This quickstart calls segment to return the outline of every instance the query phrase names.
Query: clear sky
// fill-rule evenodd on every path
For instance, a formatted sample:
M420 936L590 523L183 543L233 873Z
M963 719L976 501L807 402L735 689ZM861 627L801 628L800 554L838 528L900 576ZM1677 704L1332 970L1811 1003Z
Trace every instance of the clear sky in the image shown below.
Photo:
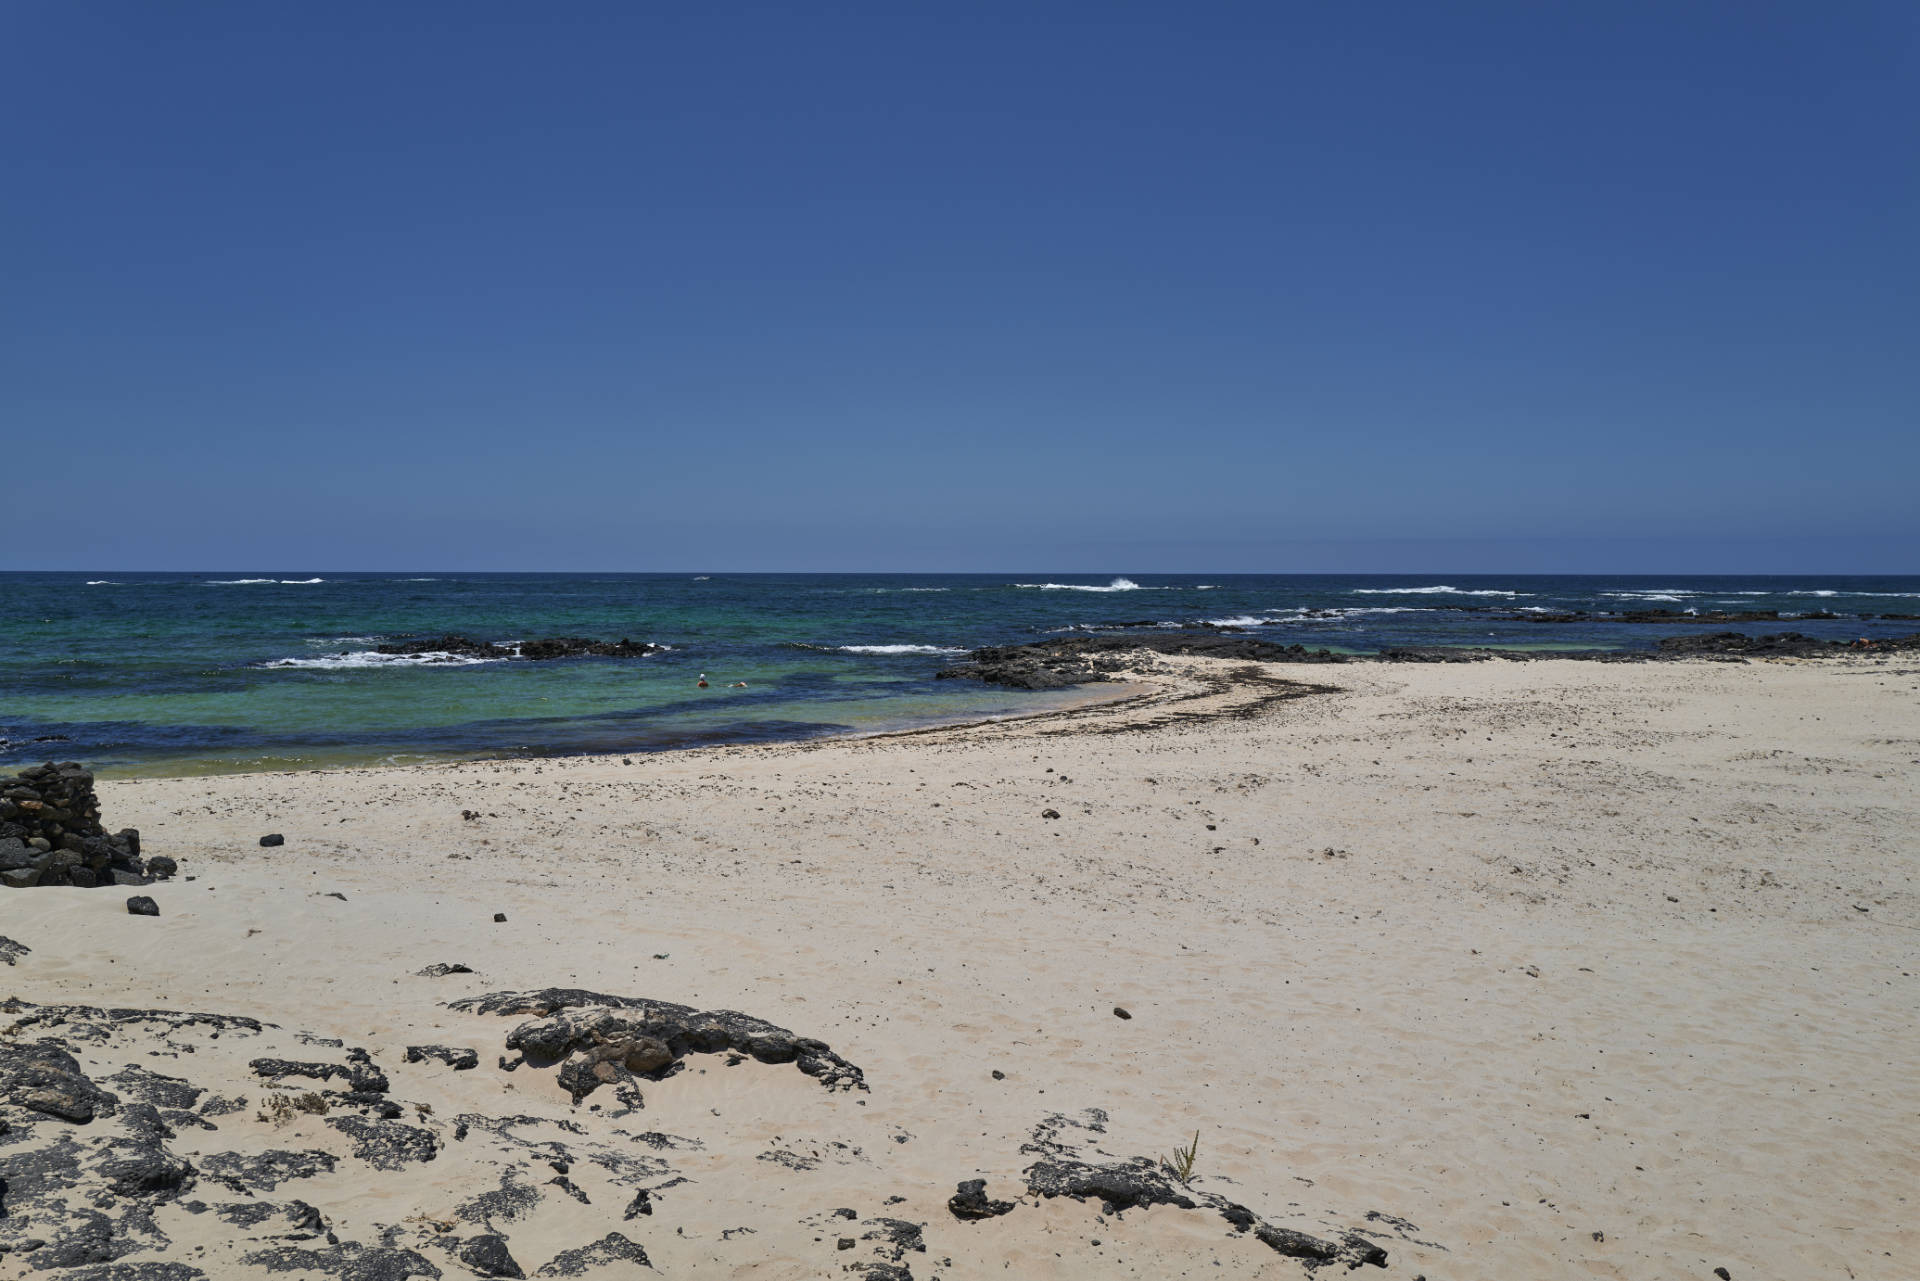
M0 568L818 569L1920 571L1920 4L1896 3L1039 3L309 3L8 0L0 12L0 477L6 497Z

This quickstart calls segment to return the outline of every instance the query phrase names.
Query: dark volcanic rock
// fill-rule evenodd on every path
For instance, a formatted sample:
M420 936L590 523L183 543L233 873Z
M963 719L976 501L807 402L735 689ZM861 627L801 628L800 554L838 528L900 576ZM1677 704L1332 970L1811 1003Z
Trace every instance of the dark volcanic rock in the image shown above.
M460 974L473 973L472 968L462 963L437 963L431 964L415 972L416 976L425 977L441 977L452 974Z
M443 1275L439 1268L412 1250L365 1246L348 1242L315 1250L286 1247L249 1254L242 1261L274 1273L295 1273L304 1278L325 1276L347 1281L399 1281L419 1277L438 1279Z
M138 832L130 828L111 835L102 828L92 773L76 762L46 763L0 778L0 886L19 888L38 886L71 886L87 888L120 883L143 884L147 882L139 857Z
M1131 1208L1165 1204L1185 1209L1197 1208L1196 1201L1176 1190L1153 1161L1143 1157L1124 1163L1094 1164L1065 1159L1047 1158L1035 1163L1026 1170L1029 1192L1046 1198L1066 1196L1081 1200L1098 1199L1103 1203L1103 1212L1115 1216Z
M327 1125L354 1139L354 1155L381 1170L396 1171L409 1164L435 1160L439 1151L439 1141L430 1131L390 1121L369 1121L359 1117L326 1117Z
M509 1251L506 1238L497 1234L485 1234L464 1240L455 1250L456 1257L471 1270L483 1277L508 1278L525 1278L525 1273Z
M247 1156L237 1152L219 1153L199 1158L201 1171L209 1177L257 1191L271 1191L286 1182L330 1173L336 1168L337 1158L329 1153L317 1150L271 1150Z
M948 1200L949 1211L957 1218L968 1220L978 1220L1006 1214L1015 1208L1011 1201L989 1199L985 1192L985 1179L975 1179L959 1182L955 1195Z
M264 835L260 838L258 843L260 847L267 848L284 846L285 840L284 835L275 833Z
M130 915L155 917L159 916L159 909L155 900L147 896L133 896L127 899L127 910Z
M351 1092L366 1094L383 1094L390 1088L388 1079L362 1050L353 1050L348 1053L348 1065L267 1058L252 1059L250 1066L259 1076L271 1078L296 1077L328 1082L336 1077L346 1081Z
M1300 663L1340 663L1347 658L1323 649L1312 652L1299 645L1283 645L1259 639L1206 632L1148 632L1059 639L1013 646L981 648L970 653L966 662L937 672L936 679L970 679L1007 687L1033 690L1052 689L1108 680L1130 667L1123 655L1143 650L1170 655L1193 655L1245 661Z
M375 646L376 652L389 655L447 654L469 659L541 661L566 658L593 657L635 658L663 651L667 647L628 639L612 642L576 637L556 637L522 642L516 646L507 646L452 634L431 637L412 637Z
M1862 638L1849 641L1824 641L1795 632L1750 636L1735 632L1720 632L1703 635L1687 635L1662 638L1658 644L1662 656L1721 655L1771 657L1824 657L1833 655L1920 650L1920 634L1874 640Z
M4 960L7 965L14 965L19 957L27 955L32 951L30 947L0 935L0 960Z
M1277 1252L1309 1261L1309 1268L1338 1259L1351 1268L1367 1265L1386 1267L1386 1251L1355 1232L1336 1242L1267 1223L1246 1207L1209 1192L1183 1185L1177 1188L1166 1165L1142 1157L1127 1161L1090 1162L1079 1159L1071 1133L1104 1134L1107 1115L1099 1109L1087 1109L1083 1121L1061 1114L1051 1115L1033 1129L1033 1140L1022 1149L1042 1155L1026 1172L1029 1191L1035 1195L1100 1201L1103 1213L1117 1216L1129 1208L1165 1205L1183 1209L1208 1209L1218 1214L1238 1232L1252 1231L1256 1238Z
M862 1070L834 1053L827 1044L736 1011L698 1011L680 1004L573 989L546 989L529 992L498 992L449 1002L450 1009L503 1015L532 1014L538 1017L515 1027L505 1040L507 1050L520 1050L535 1067L565 1061L566 1085L577 1101L599 1085L618 1080L621 1073L659 1075L690 1053L736 1052L768 1063L791 1062L830 1089L865 1089Z
M0 1100L38 1113L79 1124L90 1122L98 1115L113 1113L118 1105L118 1097L101 1089L82 1071L76 1059L57 1040L45 1039L28 1043L9 1043L4 1054L0 1054Z
M437 1061L456 1070L469 1070L477 1067L479 1059L477 1051L471 1048L428 1045L424 1046L408 1046L404 1061L411 1063L429 1061Z
M537 1270L536 1277L568 1277L582 1275L588 1268L621 1262L629 1262L647 1267L652 1267L650 1260L642 1247L618 1232L611 1232L598 1241L587 1246L563 1252Z
M184 1079L155 1073L136 1064L130 1064L117 1073L103 1079L117 1088L120 1093L160 1108L192 1109L206 1091Z

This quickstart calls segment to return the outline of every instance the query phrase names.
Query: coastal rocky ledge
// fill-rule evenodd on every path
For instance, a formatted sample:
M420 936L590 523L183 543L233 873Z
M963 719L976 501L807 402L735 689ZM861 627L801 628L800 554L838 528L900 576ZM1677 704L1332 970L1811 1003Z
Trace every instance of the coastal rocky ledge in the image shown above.
M646 656L665 651L667 646L624 639L614 642L577 637L553 637L507 645L479 640L454 634L430 637L408 637L374 646L375 653L395 656L446 654L461 658L504 661L535 661L587 657L629 658Z
M1651 662L1698 658L1739 661L1749 658L1815 658L1920 651L1920 633L1881 639L1824 640L1793 632L1754 636L1731 631L1663 637L1654 649L1555 651L1454 647L1398 647L1371 654L1346 654L1209 631L1127 633L1059 639L972 650L964 661L935 673L936 679L963 679L1023 690L1048 690L1118 679L1140 670L1142 654L1189 655L1255 662L1334 664L1354 662L1417 663L1571 660L1595 662Z
M159 857L142 862L139 831L129 828L110 834L102 827L93 774L77 762L47 763L0 778L0 887L71 886L86 888L113 885L143 886L176 870L173 860Z

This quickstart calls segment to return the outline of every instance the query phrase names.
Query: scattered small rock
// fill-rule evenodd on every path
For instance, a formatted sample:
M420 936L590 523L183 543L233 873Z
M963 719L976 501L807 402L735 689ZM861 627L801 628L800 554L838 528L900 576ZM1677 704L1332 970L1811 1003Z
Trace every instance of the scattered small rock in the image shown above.
M1129 1011L1123 1007L1119 1006L1115 1006L1112 1011L1113 1015L1118 1018L1124 1020L1129 1020L1133 1017Z
M127 912L131 915L156 917L160 914L158 906L153 898L146 896L132 896L126 902Z
M262 836L259 840L259 846L267 848L285 845L285 837L281 834L269 834Z

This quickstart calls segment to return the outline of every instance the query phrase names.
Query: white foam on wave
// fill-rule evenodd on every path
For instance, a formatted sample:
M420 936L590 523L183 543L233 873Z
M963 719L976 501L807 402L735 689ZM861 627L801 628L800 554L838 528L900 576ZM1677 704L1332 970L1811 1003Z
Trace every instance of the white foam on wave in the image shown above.
M1617 599L1643 601L1678 602L1685 598L1696 594L1676 589L1674 592L1611 592L1601 593L1605 597Z
M1461 589L1447 585L1385 589L1351 589L1350 594L1377 595L1450 594L1455 595L1516 598L1533 594L1501 589Z
M917 644L892 644L888 645L851 645L832 647L838 652L874 655L926 654L956 654L968 652L960 648Z
M1127 578L1122 577L1113 579L1108 585L1094 585L1049 583L1014 583L1015 588L1046 590L1068 590L1103 593L1143 590L1140 585Z
M1203 620L1206 625L1221 627L1249 627L1262 626L1281 621L1291 621L1241 615L1229 617Z
M1861 592L1826 590L1797 590L1781 593L1785 595L1823 597L1845 596L1867 598L1889 598L1912 599L1920 598L1920 593L1912 592Z
M87 580L86 585L123 585L113 580Z
M945 587L905 587L903 588L876 588L868 589L875 594L910 593L928 593L947 592L952 589Z
M270 578L251 578L232 580L207 580L207 585L245 585L268 584L291 585L307 585L323 583L325 579L318 577L304 580L281 580Z
M261 667L271 669L302 669L335 670L393 667L459 667L506 661L502 659L480 658L440 651L433 651L415 654L385 654L374 651L355 651L307 658L285 658L262 663Z

